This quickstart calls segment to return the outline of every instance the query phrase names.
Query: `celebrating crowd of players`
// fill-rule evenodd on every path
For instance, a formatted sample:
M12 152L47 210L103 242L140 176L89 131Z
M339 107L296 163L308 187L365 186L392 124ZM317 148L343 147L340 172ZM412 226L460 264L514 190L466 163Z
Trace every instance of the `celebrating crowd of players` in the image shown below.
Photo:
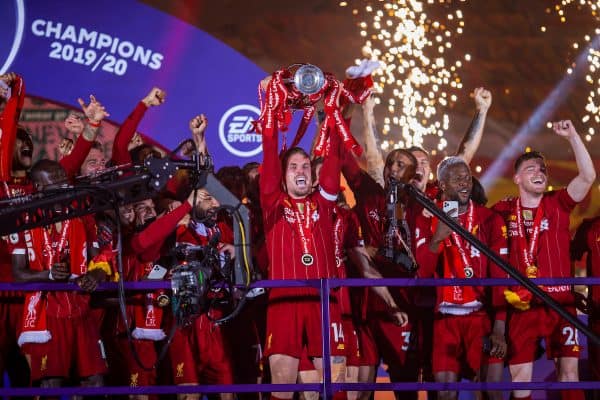
M93 293L99 282L116 281L117 219L122 227L121 255L124 280L167 279L170 272L156 268L178 242L199 245L216 242L220 252L233 256L233 234L226 219L213 212L220 204L206 189L192 190L180 176L152 199L121 207L118 213L104 212L11 234L0 242L0 279L5 282L76 282L84 291L0 292L0 370L8 372L12 386L117 385L272 383L318 383L323 372L320 291L310 287L273 288L265 295L251 298L239 317L222 326L213 322L228 311L213 292L214 307L174 333L165 358L154 368L175 319L162 291L128 294L126 310L130 326L124 324L115 297ZM441 160L433 182L429 153L423 148L394 149L383 160L376 146L373 113L374 100L369 96L362 105L366 156L361 161L347 151L338 135L331 134L326 158L314 158L298 146L280 153L277 135L263 135L264 163L221 168L215 176L251 210L254 265L267 279L370 278L505 278L507 273L400 190L397 201L388 201L397 184L410 184L439 204L457 204L451 217L527 278L571 278L571 260L587 255L590 274L600 274L600 221L596 218L581 225L570 250L569 214L587 195L596 178L593 162L570 120L554 122L553 130L570 144L579 172L564 189L547 192L548 175L543 154L531 150L515 160L514 179L520 196L503 200L489 208L482 186L474 179L469 165L480 142L492 94L480 87L473 92L477 112L456 154ZM374 382L377 368L383 361L393 382L456 382L463 378L491 382L502 382L505 364L514 382L530 382L542 338L549 358L556 360L557 381L578 381L579 342L577 329L522 287L454 286L434 288L380 287L334 289L329 300L332 382ZM92 95L88 104L80 99L81 114L71 113L64 123L71 136L60 144L61 159L33 161L33 142L29 132L18 124L24 96L22 77L10 72L0 78L11 90L0 115L0 189L3 198L58 189L78 176L97 174L108 167L136 163L162 155L135 132L146 111L165 102L165 92L154 87L119 128L108 160L95 140L108 111ZM575 316L575 298L570 285L544 285L542 289ZM207 156L205 116L198 115L188 123L196 151ZM590 327L600 335L600 290L589 289ZM369 81L368 68L354 68L345 84L351 88ZM600 381L600 349L589 344L592 378ZM342 174L357 203L350 209L340 186ZM336 398L368 399L372 392L336 392ZM563 399L584 399L583 390L562 390ZM531 391L516 390L510 395L517 400L531 398ZM273 392L271 399L291 399L293 392ZM442 391L436 394L443 399L456 398L456 392ZM355 105L346 105L343 114L350 119ZM502 392L487 392L488 398L501 399ZM417 398L417 392L403 392L402 398ZM316 399L319 393L305 392L299 396ZM232 393L220 393L222 399L234 398ZM180 398L198 398L188 393Z

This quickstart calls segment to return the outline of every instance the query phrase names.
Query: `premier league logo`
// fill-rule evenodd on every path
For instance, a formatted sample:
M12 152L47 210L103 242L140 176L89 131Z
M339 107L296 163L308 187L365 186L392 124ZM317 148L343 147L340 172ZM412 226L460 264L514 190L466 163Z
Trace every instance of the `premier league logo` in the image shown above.
M25 11L24 0L4 0L0 2L0 14L2 18L0 25L0 74L6 73L9 69L17 55L23 37L25 21Z
M251 157L259 154L262 150L262 135L250 131L252 127L252 122L258 118L260 111L257 107L245 104L241 104L233 107L226 111L222 117L219 124L219 135L221 142L226 149L232 154L239 157Z

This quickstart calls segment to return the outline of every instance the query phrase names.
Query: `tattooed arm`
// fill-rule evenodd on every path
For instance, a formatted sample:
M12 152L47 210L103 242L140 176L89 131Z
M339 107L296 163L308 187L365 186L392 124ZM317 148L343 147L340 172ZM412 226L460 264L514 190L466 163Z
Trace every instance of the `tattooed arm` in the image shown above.
M487 113L492 101L491 93L483 87L475 88L473 95L477 111L467 131L462 139L456 152L456 155L461 157L468 163L470 163L480 144L486 119Z

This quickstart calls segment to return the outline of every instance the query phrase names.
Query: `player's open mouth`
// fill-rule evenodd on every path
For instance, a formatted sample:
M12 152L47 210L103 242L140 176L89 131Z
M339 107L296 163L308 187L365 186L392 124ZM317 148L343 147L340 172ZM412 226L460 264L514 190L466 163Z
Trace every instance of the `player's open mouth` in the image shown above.
M306 177L302 176L297 176L295 182L297 186L306 186L307 182L306 181Z

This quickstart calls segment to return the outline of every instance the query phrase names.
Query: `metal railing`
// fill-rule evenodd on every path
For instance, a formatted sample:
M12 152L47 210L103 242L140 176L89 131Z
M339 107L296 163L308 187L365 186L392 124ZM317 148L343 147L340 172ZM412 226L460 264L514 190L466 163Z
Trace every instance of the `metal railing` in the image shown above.
M518 281L508 278L474 278L466 279L418 278L348 279L333 279L297 280L276 280L255 282L250 286L267 288L280 287L313 287L319 290L321 302L322 320L323 382L316 384L244 384L222 385L179 385L134 387L126 386L42 388L0 388L0 396L26 396L125 395L193 393L253 393L260 392L313 391L320 392L324 400L330 399L336 391L437 391L442 390L461 391L512 390L516 389L535 390L566 390L571 389L600 390L600 382L594 381L566 382L465 382L446 383L426 382L362 383L332 383L330 364L329 300L330 290L339 287L397 286L406 287L460 285L493 286L517 285ZM31 291L46 290L63 291L80 290L75 283L0 283L0 291ZM600 285L600 276L587 278L539 278L530 280L537 285ZM142 291L161 289L170 289L170 281L125 282L125 290ZM102 291L110 291L117 290L117 283L101 283L97 290Z

